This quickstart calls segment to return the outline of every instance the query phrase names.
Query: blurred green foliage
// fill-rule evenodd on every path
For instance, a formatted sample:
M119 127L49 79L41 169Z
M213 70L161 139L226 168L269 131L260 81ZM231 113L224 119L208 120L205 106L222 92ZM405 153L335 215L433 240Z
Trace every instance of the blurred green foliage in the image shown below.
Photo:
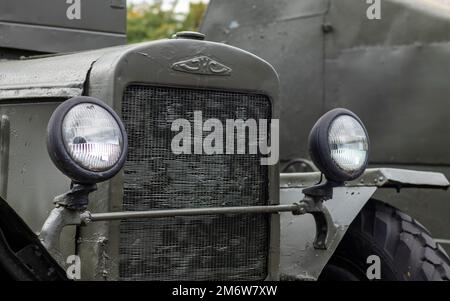
M149 4L129 5L127 12L127 38L129 43L133 43L170 37L175 33L182 30L186 30L197 31L207 6L204 2L195 3L190 3L189 13L176 13L175 8L178 1L173 1L169 9L163 9L163 0L156 0Z

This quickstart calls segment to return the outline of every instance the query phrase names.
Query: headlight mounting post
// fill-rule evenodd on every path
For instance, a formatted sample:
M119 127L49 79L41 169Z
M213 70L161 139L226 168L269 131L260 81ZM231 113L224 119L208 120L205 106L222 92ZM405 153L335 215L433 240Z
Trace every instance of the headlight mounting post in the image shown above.
M81 225L85 219L86 221L85 215L88 214L86 210L89 203L89 194L97 189L97 184L80 184L72 182L70 190L67 192L54 198L54 203L56 207L51 212L43 226L39 235L41 242L60 265L64 266L65 263L60 250L60 235L64 227L71 225Z
M333 188L345 186L345 181L354 180L363 174L368 164L369 150L369 139L367 131L358 116L349 110L338 108L328 112L321 117L312 128L309 137L309 150L311 158L314 164L321 172L321 179L320 183L303 190L305 198L299 203L305 207L305 211L313 215L316 225L316 236L314 242L314 247L318 249L326 249L332 237L337 231L336 227L333 222L331 215L323 203L333 197ZM337 158L333 157L333 152L339 154L345 151L349 151L356 152L360 157L354 162L346 157L342 158ZM340 130L337 130L333 127L337 121L341 122L336 126ZM325 175L325 182L321 181Z
M71 187L69 191L61 195L55 197L54 201L55 205L64 207L71 210L78 210L82 211L86 210L89 202L89 194L97 190L97 184L83 184L71 182Z
M303 192L305 196L300 205L304 207L305 213L311 213L314 219L316 226L316 236L313 244L316 249L327 249L327 247L330 242L330 238L332 238L336 232L336 228L331 216L327 208L322 204L333 197L333 188L336 187L342 186L341 183L330 181L324 181L326 182L304 189Z

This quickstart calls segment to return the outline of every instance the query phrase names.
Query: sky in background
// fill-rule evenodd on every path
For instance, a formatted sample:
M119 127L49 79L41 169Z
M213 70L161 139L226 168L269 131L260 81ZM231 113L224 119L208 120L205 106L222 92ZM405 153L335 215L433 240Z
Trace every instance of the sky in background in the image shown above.
M189 7L190 2L194 3L203 2L207 4L208 0L178 0L178 4L175 10L177 12L187 12ZM150 3L155 2L152 0L127 0L127 3L139 4L140 3ZM173 0L163 0L164 5L167 7L171 7L171 4L175 1Z

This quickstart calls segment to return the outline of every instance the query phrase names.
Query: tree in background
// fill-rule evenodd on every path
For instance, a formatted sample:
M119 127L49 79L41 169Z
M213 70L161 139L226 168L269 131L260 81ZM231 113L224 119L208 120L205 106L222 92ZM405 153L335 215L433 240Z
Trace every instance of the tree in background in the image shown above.
M185 17L182 26L183 30L196 31L198 31L199 28L207 7L207 4L203 3L204 2L201 2L197 3L190 3L189 8L189 12Z
M189 13L176 13L174 8L178 5L177 1L173 1L169 9L163 9L163 0L156 0L149 4L129 5L127 9L127 38L129 43L133 43L170 37L177 32L183 30L197 31L203 17L207 4L202 2L196 3L190 3L189 9Z

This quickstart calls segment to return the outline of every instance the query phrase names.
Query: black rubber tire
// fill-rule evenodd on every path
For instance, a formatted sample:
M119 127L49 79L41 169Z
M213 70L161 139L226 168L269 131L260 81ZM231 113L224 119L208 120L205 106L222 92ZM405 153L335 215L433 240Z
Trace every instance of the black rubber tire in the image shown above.
M355 280L367 280L366 272L370 264L365 262L370 255L379 255L381 266L381 280L392 281L437 281L450 279L450 259L444 250L432 238L428 230L408 215L389 205L376 200L370 200L352 223L336 251L323 271L319 279L324 281Z

